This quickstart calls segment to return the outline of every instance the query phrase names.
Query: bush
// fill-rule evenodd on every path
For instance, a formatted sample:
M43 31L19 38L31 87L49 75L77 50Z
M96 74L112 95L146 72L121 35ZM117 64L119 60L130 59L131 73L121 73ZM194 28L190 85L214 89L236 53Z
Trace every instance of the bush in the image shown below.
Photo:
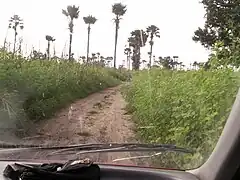
M201 165L208 157L212 151L219 137L230 111L232 105L234 101L239 84L237 75L229 69L225 69L212 71L172 71L153 69L149 71L146 70L135 73L131 84L124 88L125 96L133 113L137 128L138 135L146 142L154 143L173 144L192 149L197 152L193 155L177 155L169 153L153 160L160 166L175 168L192 168Z
M13 102L18 104L16 109L18 110L22 108L25 113L24 119L27 119L32 121L36 121L48 118L54 114L58 109L67 105L77 99L85 97L90 94L104 89L108 87L115 86L119 84L123 80L119 74L120 73L113 70L100 67L90 66L86 66L71 62L63 61L62 62L42 60L36 60L28 61L20 58L18 59L11 59L11 56L0 54L0 90L5 90L0 92L0 97L4 97L4 96L14 92L18 98ZM117 74L113 75L113 73Z
M129 75L132 73L130 71L123 69L117 69L111 68L107 68L110 75L117 79L118 79L122 81L126 81L129 79Z

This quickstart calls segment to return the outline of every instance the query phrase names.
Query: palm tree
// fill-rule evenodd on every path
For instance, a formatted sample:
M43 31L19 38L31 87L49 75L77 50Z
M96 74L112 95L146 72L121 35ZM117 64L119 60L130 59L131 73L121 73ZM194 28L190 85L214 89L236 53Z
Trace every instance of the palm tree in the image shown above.
M122 61L122 68L125 68L125 64L126 60L124 58Z
M113 57L106 57L106 59L108 67L110 67L110 66L111 61L112 63Z
M117 44L118 35L119 25L120 21L122 16L126 13L127 9L126 8L127 6L120 3L114 3L116 4L112 5L112 13L116 14L115 15L115 19L114 19L116 27L115 25L115 40L114 55L114 68L116 68L116 60Z
M167 69L173 69L174 63L173 59L169 56L165 57L159 57L159 64L160 64L162 68Z
M129 47L124 49L124 53L127 57L127 64L129 70L130 68L130 58L132 51L131 53L131 48Z
M53 56L56 57L56 51L55 42L53 45Z
M100 63L103 67L105 64L105 60L104 56L100 56Z
M181 71L184 67L183 62L179 62L180 69Z
M145 65L147 61L146 60L142 60L143 68L145 68Z
M149 44L150 44L149 60L150 67L151 67L151 63L152 55L154 40L153 42L154 37L156 37L160 38L159 29L157 26L153 25L152 25L148 27L146 31L148 34L150 38Z
M141 30L136 30L131 32L131 36L128 40L130 47L133 47L132 65L133 69L138 70L139 70L140 64L141 55L140 51L141 47L144 47L147 41L148 35L145 31Z
M153 55L153 62L156 62L156 57L157 56Z
M10 18L9 23L9 28L12 28L14 31L14 41L13 54L14 56L16 49L16 39L18 34L17 29L18 31L18 27L22 30L24 27L23 23L23 19L21 19L18 15L14 15Z
M97 54L97 61L100 61L100 53L99 52L95 53Z
M84 24L88 24L88 34L87 49L87 63L89 60L89 51L90 37L90 33L91 27L90 27L93 23L94 25L97 20L96 18L90 15L86 17L83 17L84 22L86 23Z
M33 49L34 50L30 53L33 54L31 56L33 57L30 57L34 59L38 59L42 60L46 59L46 54L43 53L39 51L37 51Z
M79 57L81 58L83 63L85 63L86 57L84 56Z
M178 61L179 56L173 56L173 60L174 68L173 66L174 70L176 68L177 70L178 66L179 65L180 65Z
M104 61L104 56L100 56L100 61Z
M45 36L45 37L48 43L47 48L47 54L49 60L50 58L50 42L54 42L55 40L52 36L48 35Z
M171 56L167 56L166 58L169 64L170 69L173 70L175 68L176 64L177 64Z
M199 63L199 68L203 68L205 63L203 62L199 62L198 65Z
M197 61L193 61L195 62L192 64L194 68L195 71L199 65Z
M72 44L73 28L74 24L73 21L74 19L78 19L79 15L79 7L78 7L74 5L72 6L67 6L67 10L62 9L62 13L67 17L68 17L69 21L69 25L68 23L70 33L69 44L69 60L73 59L72 58L72 54L71 50L72 48Z
M78 62L81 63L83 63L84 65L86 57L84 56L79 56Z
M92 58L91 58L94 63L96 59L97 59L96 54L97 53L92 53Z
M22 54L22 48L23 38L21 36L19 39L19 45L18 52L21 56Z

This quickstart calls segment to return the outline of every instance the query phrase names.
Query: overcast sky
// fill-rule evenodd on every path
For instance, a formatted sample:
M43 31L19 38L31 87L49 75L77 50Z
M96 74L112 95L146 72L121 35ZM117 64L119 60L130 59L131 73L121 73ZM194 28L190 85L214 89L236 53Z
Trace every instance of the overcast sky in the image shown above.
M24 19L24 30L19 34L23 36L24 42L23 52L30 51L31 47L45 51L47 44L45 39L45 35L53 35L56 39L56 52L60 57L66 42L66 53L67 51L69 38L67 18L62 13L62 9L66 9L67 5L76 5L80 7L80 14L79 19L75 20L74 32L72 50L77 56L86 56L87 30L87 25L84 24L83 17L89 14L94 16L99 20L92 26L92 30L90 44L90 53L100 52L104 56L113 56L114 48L114 25L113 20L114 16L111 11L112 4L116 2L120 2L127 5L127 11L120 23L119 37L117 53L117 58L118 64L125 58L124 53L124 49L131 31L138 29L146 29L146 27L153 24L159 27L161 38L155 40L153 53L156 57L163 56L171 56L175 55L179 56L180 60L187 64L194 61L207 61L208 52L198 43L192 42L192 37L196 29L204 24L204 9L198 0L124 0L120 1L112 0L40 0L5 0L0 9L0 21L1 25L0 34L0 44L3 45L4 39L7 34L8 40L12 42L13 36L13 30L9 30L7 33L8 21L13 14L17 14ZM142 50L142 59L148 59L147 53L149 50L149 43Z

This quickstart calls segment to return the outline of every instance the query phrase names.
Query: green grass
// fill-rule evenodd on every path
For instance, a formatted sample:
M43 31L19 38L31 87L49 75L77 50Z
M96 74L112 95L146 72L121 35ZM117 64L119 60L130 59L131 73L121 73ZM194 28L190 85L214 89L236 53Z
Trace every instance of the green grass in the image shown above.
M128 109L132 112L137 128L137 133L143 141L151 143L161 143L174 144L192 149L196 152L194 155L182 155L170 153L162 155L158 158L154 158L154 162L159 166L184 169L196 167L202 164L208 157L212 151L219 137L230 111L236 95L239 84L239 77L229 69L210 71L170 71L157 69L153 69L149 71L145 70L134 73L132 83L124 88L125 97L128 102Z
M32 121L33 122L45 119L50 117L58 110L64 107L77 99L85 97L92 93L120 84L126 77L116 70L101 67L81 65L77 63L63 61L59 63L57 61L37 60L27 61L20 58L16 59L12 59L11 56L0 54L0 99L2 100L1 107L1 114L2 122L9 124L12 118L12 122L21 125L21 122L26 121ZM6 117L10 115L10 119Z

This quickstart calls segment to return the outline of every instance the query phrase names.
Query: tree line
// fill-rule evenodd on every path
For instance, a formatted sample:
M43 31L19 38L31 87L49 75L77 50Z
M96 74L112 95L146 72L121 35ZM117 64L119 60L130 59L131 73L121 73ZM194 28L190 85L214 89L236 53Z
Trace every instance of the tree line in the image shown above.
M182 62L178 62L178 56L159 57L158 61L153 54L153 47L156 40L160 38L160 28L154 25L150 25L145 29L137 29L131 32L129 37L127 40L129 46L124 49L124 53L126 56L127 67L130 69L130 63L135 71L139 69L141 63L146 65L149 69L153 66L161 67L169 69L175 69L176 67L183 68L185 67ZM80 56L80 60L85 63L89 63L97 61L102 64L110 64L113 60L113 67L116 68L117 46L119 30L120 26L120 22L127 11L127 6L120 3L116 3L112 5L112 13L114 14L115 32L115 40L114 51L113 56L105 57L101 56L99 52L97 53L93 53L90 57L90 43L91 27L97 22L97 18L91 15L83 17L83 20L87 26L87 49L86 56ZM73 59L74 54L72 51L72 45L74 30L74 24L75 20L79 18L80 13L79 6L69 5L66 9L62 9L62 14L67 17L68 21L69 39L69 45L67 57L69 61L75 60ZM17 53L16 52L16 42L18 31L24 29L23 20L17 15L15 15L9 19L9 28L14 29L14 41L13 54ZM46 53L42 53L35 50L31 51L31 57L35 58L44 59L50 59L50 49L51 45L56 39L50 35L46 35L47 46ZM149 50L148 54L149 58L148 60L141 60L141 48L145 46L149 42ZM21 51L21 41L19 44L19 51ZM4 48L6 48L6 39L4 43ZM56 57L55 54L55 49L54 52L54 57ZM62 53L62 59L64 56Z
M205 17L206 19L204 27L200 27L195 31L192 39L196 42L200 42L205 48L212 50L212 54L210 55L209 59L205 64L205 68L207 69L211 67L213 68L217 68L225 66L229 66L239 68L240 64L240 0L202 0L201 3L203 4L206 11Z

